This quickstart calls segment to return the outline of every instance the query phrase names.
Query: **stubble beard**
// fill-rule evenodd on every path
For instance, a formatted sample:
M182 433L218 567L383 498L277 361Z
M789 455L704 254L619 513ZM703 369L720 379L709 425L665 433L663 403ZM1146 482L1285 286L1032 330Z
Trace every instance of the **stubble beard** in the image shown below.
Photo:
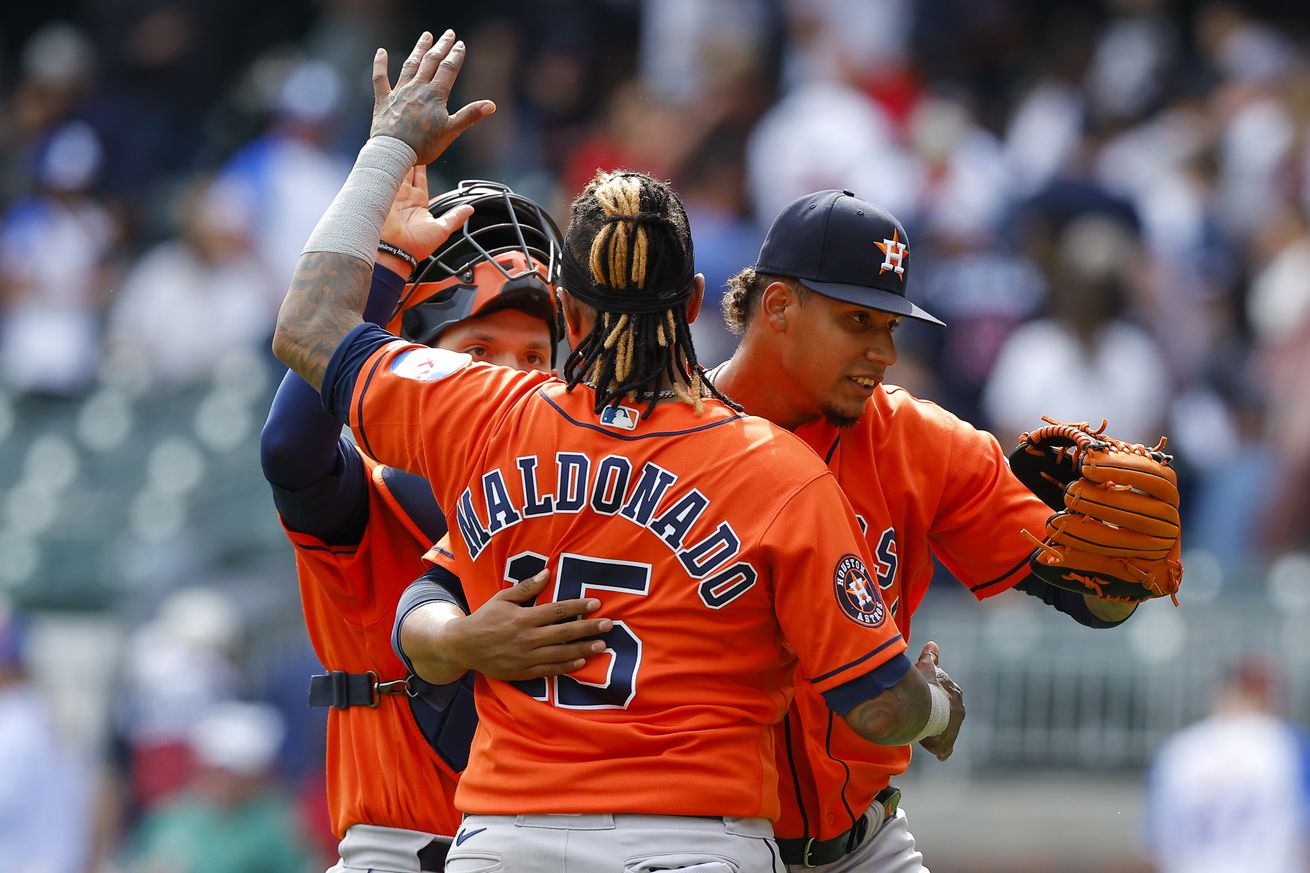
M848 429L854 426L863 415L863 409L857 414L853 416L839 411L832 406L825 404L822 408L822 413L826 421L833 426L839 429Z

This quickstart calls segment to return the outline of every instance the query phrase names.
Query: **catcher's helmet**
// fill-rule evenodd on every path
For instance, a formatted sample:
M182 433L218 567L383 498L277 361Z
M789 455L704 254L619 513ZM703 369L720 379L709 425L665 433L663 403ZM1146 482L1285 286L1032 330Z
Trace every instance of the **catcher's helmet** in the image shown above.
M479 180L464 180L454 190L433 198L428 209L436 217L459 205L469 205L475 210L464 226L416 268L388 326L391 331L412 342L433 345L442 331L461 320L503 309L517 309L545 320L551 331L553 366L554 348L561 338L553 289L559 277L560 231L550 215L539 205L502 184Z

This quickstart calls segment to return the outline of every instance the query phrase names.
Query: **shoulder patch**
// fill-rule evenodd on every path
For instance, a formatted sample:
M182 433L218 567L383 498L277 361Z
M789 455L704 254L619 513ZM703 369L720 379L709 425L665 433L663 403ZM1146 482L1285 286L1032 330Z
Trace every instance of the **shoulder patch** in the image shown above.
M446 377L472 362L471 355L441 349L426 348L422 349L412 349L397 356L389 368L394 375L404 378L419 381L435 381Z
M861 625L876 629L886 621L887 611L880 594L878 585L873 581L862 559L858 555L848 553L838 560L834 573L834 592L838 605L849 619Z

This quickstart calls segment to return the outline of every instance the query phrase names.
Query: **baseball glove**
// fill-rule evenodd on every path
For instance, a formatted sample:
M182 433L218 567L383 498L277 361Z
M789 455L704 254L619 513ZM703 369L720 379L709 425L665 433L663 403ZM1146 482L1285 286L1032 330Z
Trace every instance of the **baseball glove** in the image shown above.
M1171 456L1163 452L1165 437L1154 447L1126 443L1105 435L1106 421L1094 431L1087 422L1069 424L1043 418L1048 424L1022 436L1010 459L1013 474L1056 512L1047 521L1044 539L1023 531L1038 547L1030 563L1034 574L1049 584L1110 600L1133 602L1168 595L1177 606L1176 593L1181 583L1179 493Z

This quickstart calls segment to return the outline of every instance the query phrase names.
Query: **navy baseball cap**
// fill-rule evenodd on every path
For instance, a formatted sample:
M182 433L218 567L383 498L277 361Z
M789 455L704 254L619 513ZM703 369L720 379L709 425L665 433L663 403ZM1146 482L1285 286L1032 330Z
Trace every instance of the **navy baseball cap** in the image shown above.
M907 299L910 255L906 229L891 213L847 191L831 189L805 195L789 203L772 222L756 261L755 271L798 279L808 288L827 297L940 325L944 323Z

